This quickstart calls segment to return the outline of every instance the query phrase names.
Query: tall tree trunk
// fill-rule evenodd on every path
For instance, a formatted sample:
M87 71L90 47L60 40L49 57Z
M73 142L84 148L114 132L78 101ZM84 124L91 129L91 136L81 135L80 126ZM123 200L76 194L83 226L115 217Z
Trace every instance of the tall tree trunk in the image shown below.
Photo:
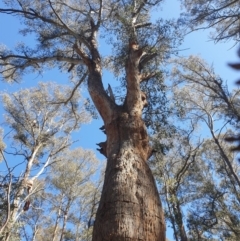
M133 241L141 240L148 241L165 241L165 226L162 208L159 196L151 170L146 162L149 151L148 138L144 123L141 119L130 115L123 111L121 115L106 126L105 126L108 138L107 143L107 153L108 159L103 189L94 227L93 237L93 241L113 240L126 241L124 240Z
M4 227L0 230L0 234L4 233L5 237L1 240L7 241L9 240L12 234L12 230L17 220L17 219L23 210L21 210L21 202L23 201L23 197L26 189L28 189L27 193L24 196L29 195L29 191L32 187L33 182L32 184L31 182L31 187L27 185L29 185L29 178L33 163L40 146L37 146L33 151L28 161L23 177L19 182L18 190L16 192L14 198L12 202L12 208L10 212L8 215L7 221ZM8 191L12 192L12 189Z
M71 203L71 199L70 199L67 204L67 206L65 210L64 211L64 215L62 228L60 237L59 241L63 241L64 240L65 230L68 218L68 214L70 207Z
M182 214L180 206L179 201L176 195L173 195L174 199L172 200L175 200L175 203L172 204L173 211L176 222L178 226L179 233L181 241L188 241L188 238L186 234L185 227L184 227Z
M35 241L36 240L37 232L38 234L38 230L37 223L34 227L34 233L33 231L32 241Z
M52 241L56 241L57 236L58 226L62 210L63 196L62 194L62 200L61 205L58 209L57 215L54 228L53 232Z
M151 153L151 149L149 145L149 140L145 125L142 119L142 111L146 104L146 95L140 90L141 75L139 71L139 63L144 53L135 40L130 39L129 44L129 51L126 63L126 71L127 93L124 104L120 106L115 103L114 99L109 97L103 87L102 80L102 71L101 58L97 48L96 35L97 31L96 26L92 23L92 36L89 42L91 49L91 58L82 50L80 46L75 45L75 49L82 59L88 68L89 73L88 80L88 90L95 105L104 122L107 138L106 142L99 143L101 153L107 157L107 164L102 194L94 225L93 236L93 241L158 241L165 241L165 225L162 207L154 179L151 171L147 163L147 161Z
M164 189L166 190L165 193L166 197L166 201L168 209L169 214L168 212L169 219L172 225L173 232L175 240L175 241L179 241L178 236L177 228L177 224L175 220L174 215L172 212L172 209L171 204L168 200L168 194L169 196L167 189L169 188ZM164 185L165 185L166 188L166 181Z

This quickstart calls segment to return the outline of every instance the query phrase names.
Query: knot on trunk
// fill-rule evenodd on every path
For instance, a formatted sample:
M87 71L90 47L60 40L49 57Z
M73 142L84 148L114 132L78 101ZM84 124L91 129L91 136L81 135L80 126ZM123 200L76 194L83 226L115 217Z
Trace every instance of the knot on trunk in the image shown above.
M102 142L95 144L97 145L101 148L97 148L97 149L100 153L106 157L107 157L107 142L105 141L106 142Z
M33 184L33 180L31 179L27 179L26 181L25 179L24 185L27 191L27 195L28 193L29 195L32 190Z
M151 147L150 147L148 151L148 155L147 160L154 154L158 151L156 150Z
M104 134L106 134L105 126L103 124L103 126L99 128L99 129L103 131ZM98 144L97 143L97 145L98 145Z
M129 43L129 49L135 51L139 50L139 45L136 40L130 40Z
M24 211L28 211L30 206L30 202L31 201L27 200L24 205L23 210Z
M142 91L141 92L141 96L142 104L143 108L147 106L148 105L147 98L146 94Z
M130 62L132 63L137 62L138 65L140 58L141 57L143 53L143 49L139 47L139 45L137 41L135 40L130 40L129 43L129 52L130 52L129 56L131 61Z

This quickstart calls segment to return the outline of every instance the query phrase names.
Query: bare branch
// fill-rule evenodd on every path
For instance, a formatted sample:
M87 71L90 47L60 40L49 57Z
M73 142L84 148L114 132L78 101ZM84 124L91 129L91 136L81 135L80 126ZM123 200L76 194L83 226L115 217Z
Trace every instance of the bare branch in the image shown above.
M153 53L151 54L144 54L140 60L139 67L140 70L142 70L147 63L156 57L157 57L158 54L157 53Z
M151 73L142 73L140 76L140 80L141 82L146 81L147 81L152 78L156 76L158 74L155 72Z
M2 150L0 148L0 152L2 156L6 166L8 170L9 175L11 175L11 171L9 167L6 159Z
M139 24L135 24L135 28L137 29L150 26L153 24L151 23L137 23Z

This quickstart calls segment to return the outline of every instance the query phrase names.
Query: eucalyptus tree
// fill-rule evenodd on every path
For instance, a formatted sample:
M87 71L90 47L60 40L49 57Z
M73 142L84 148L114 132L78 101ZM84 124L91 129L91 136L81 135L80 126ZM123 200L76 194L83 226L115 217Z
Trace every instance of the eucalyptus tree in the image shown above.
M177 87L174 92L175 96L182 108L182 113L183 119L202 124L205 131L202 135L204 141L202 147L201 159L203 164L208 167L208 174L205 179L208 181L202 185L202 195L193 203L193 207L199 207L191 210L188 223L191 231L192 239L202 238L204 240L214 239L219 240L239 240L239 219L233 215L239 213L238 202L239 204L240 170L235 156L230 150L230 146L226 143L225 138L230 135L239 128L239 90L237 89L230 92L227 86L219 76L214 73L214 70L198 57L192 56L186 59L176 60L176 68L173 69L173 78Z
M217 42L220 41L226 41L232 38L236 43L239 42L239 11L240 9L238 0L231 0L221 1L215 0L211 1L203 0L197 0L193 1L185 0L181 0L183 6L186 11L183 15L183 20L192 30L213 28L215 32L212 32L211 38Z
M0 150L6 165L6 172L1 172L1 181L6 187L6 196L5 200L6 204L5 210L4 221L1 225L1 235L3 235L3 240L8 240L11 235L11 231L19 217L23 212L28 210L31 203L31 199L40 187L37 183L37 179L51 162L54 156L72 144L71 137L72 132L80 128L81 123L85 122L91 117L84 111L84 106L80 101L80 95L77 91L73 95L71 101L63 105L62 102L73 91L69 88L51 83L42 84L34 88L21 90L12 94L2 93L2 100L5 111L5 123L8 128L9 147ZM10 162L10 158L15 160Z
M93 219L96 213L96 206L99 201L99 191L97 179L94 183L91 179L93 179L99 167L98 161L92 151L84 150L81 148L76 148L78 149L64 151L57 157L51 168L50 174L47 178L48 185L51 190L51 199L48 200L51 212L55 213L53 217L55 221L52 237L52 240L65 240L65 234L70 226L69 234L71 233L75 240L82 240L81 235L87 235L88 231L88 240L90 240L91 236L92 225ZM57 239L57 232L59 236Z
M187 126L187 121L185 121L184 130L181 126L176 127L175 132L170 136L160 139L156 134L152 139L156 153L154 157L150 161L155 176L158 183L161 196L163 200L166 220L172 228L175 240L178 241L185 241L189 240L188 233L188 229L186 225L186 220L187 216L186 209L196 197L200 186L203 181L201 174L196 175L196 173L200 172L201 166L198 155L200 144L198 140L194 140L196 126L190 123ZM181 123L179 118L175 118L176 123ZM163 145L169 148L162 150Z
M240 221L239 216L239 196L237 188L229 177L225 166L223 158L218 148L213 139L206 139L201 147L199 155L201 158L201 174L204 180L200 183L197 197L192 202L188 210L187 224L190 231L189 236L191 240L197 240L201 238L200 240L239 240L239 225ZM229 146L223 141L223 145L226 154L231 161L234 162L235 155L229 150Z
M21 240L22 241L36 241L37 236L38 236L41 229L41 227L50 226L50 219L46 212L48 209L46 208L48 204L47 200L46 199L48 195L45 189L46 185L46 183L44 179L40 179L42 180L36 180L37 184L39 185L39 189L31 198L31 208L23 213L19 218L18 220L21 225L19 228L19 232Z
M175 65L180 68L173 68L173 78L175 78L176 83L182 83L185 81L186 85L184 88L176 90L175 92L179 98L180 98L187 104L185 107L185 114L188 110L196 121L201 121L206 124L211 135L223 156L226 164L229 170L229 174L240 188L240 181L239 176L234 167L237 164L232 164L228 159L221 146L223 140L221 136L224 128L227 127L233 131L239 128L240 113L239 104L239 89L233 90L230 92L226 83L214 72L213 68L208 66L204 61L197 57L191 56L187 59L177 60ZM222 128L218 129L216 123L221 120ZM225 136L231 135L226 133ZM194 96L192 94L194 90Z
M74 149L66 149L55 157L48 173L43 180L44 185L44 189L36 195L34 197L32 208L27 212L21 216L20 221L24 223L21 234L21 240L41 241L46 240L52 241L61 240L90 241L92 236L93 223L100 197L102 185L102 177L100 174L100 178L96 177L96 172L99 168L99 163L94 154L93 151L78 148Z
M165 226L161 203L151 171L146 162L152 151L148 140L148 136L142 116L143 108L147 106L147 95L141 89L150 90L148 94L159 93L155 87L163 81L160 66L166 57L171 53L175 36L171 27L171 22L160 19L155 21L151 20L151 11L158 8L163 0L114 0L110 1L96 0L72 1L50 0L44 1L13 0L5 2L5 8L0 8L0 13L12 15L20 19L24 27L21 31L24 35L33 34L36 38L36 47L32 49L24 44L20 44L15 52L2 47L0 57L1 73L5 80L13 81L30 71L42 72L46 67L59 67L70 72L71 77L77 78L75 89L86 79L89 93L94 104L104 122L104 127L108 140L99 144L101 153L107 157L107 164L102 195L95 222L93 234L93 240L165 240ZM122 102L117 100L109 85L109 96L104 90L102 74L104 68L112 70L117 77L122 80L121 92L124 96ZM104 52L100 53L99 42L99 35L104 36L108 44L108 48L112 46L112 54L104 59ZM161 111L161 105L157 105ZM159 103L155 99L155 104Z

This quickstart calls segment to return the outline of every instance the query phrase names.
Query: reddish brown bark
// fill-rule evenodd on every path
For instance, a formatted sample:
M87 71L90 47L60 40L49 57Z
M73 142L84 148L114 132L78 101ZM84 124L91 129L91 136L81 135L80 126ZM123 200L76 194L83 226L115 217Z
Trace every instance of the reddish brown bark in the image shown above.
M108 159L103 190L101 199L95 223L93 237L93 241L113 240L134 241L140 240L149 241L165 241L165 227L163 213L161 204L157 190L151 171L146 163L150 150L148 143L148 138L143 121L135 116L131 116L122 110L121 114L114 120L106 126L107 140L107 153Z
M139 72L139 62L144 54L135 41L129 43L129 54L126 66L127 93L124 104L120 106L115 103L113 98L110 98L106 93L103 87L101 73L102 69L100 56L97 50L93 26L93 34L90 42L91 52L91 58L87 57L76 44L75 48L87 66L89 71L88 84L88 89L92 99L103 120L107 137L106 142L97 143L100 147L99 151L107 157L107 164L103 189L101 198L94 226L93 237L92 241L103 241L107 240L118 241L135 241L139 240L150 241L165 241L165 226L163 212L159 196L152 173L146 161L149 157L151 153L148 136L145 125L141 117L143 108L147 105L146 95L140 90L141 75Z
M113 240L128 241L138 240L151 241L165 241L165 227L162 208L157 189L150 169L146 163L151 153L145 125L142 119L142 110L147 104L147 96L140 90L140 82L148 80L157 73L143 73L144 68L149 61L156 57L158 53L151 53L155 46L151 47L149 53L145 53L139 46L137 40L137 30L152 25L147 22L150 17L150 11L153 6L157 5L159 1L150 4L147 0L124 3L120 1L107 2L100 1L87 1L79 8L65 4L53 4L49 0L47 5L28 8L20 3L16 9L1 9L2 13L16 14L27 19L27 26L33 26L29 22L30 18L36 20L36 26L42 26L45 21L48 27L52 26L52 31L45 34L40 33L38 50L43 47L39 57L28 57L37 55L32 50L22 56L9 54L1 59L9 70L8 72L4 68L5 78L15 78L15 71L11 71L14 66L22 73L30 66L35 69L39 69L38 63L42 63L55 62L63 61L70 65L69 72L73 67L73 65L84 64L88 70L88 91L97 109L103 120L107 137L106 142L99 143L100 150L107 158L107 166L102 195L94 226L93 241ZM129 45L127 53L125 70L126 76L127 92L124 104L120 106L116 104L113 97L108 96L103 86L101 57L98 51L97 42L97 34L100 27L109 31L110 37L121 25L123 29L122 39L127 35L129 39ZM50 41L54 41L48 46L56 46L50 51L45 51ZM20 195L17 195L16 205L20 203ZM119 15L123 10L128 13L124 16ZM125 40L123 39L121 47L125 48ZM69 50L73 43L73 51ZM111 26L110 20L113 20L113 26ZM159 42L157 37L155 45ZM83 73L82 80L86 77ZM118 8L122 9L118 14ZM72 22L77 23L73 27ZM109 32L104 30L104 34ZM68 11L64 12L66 7ZM13 61L17 59L22 61ZM45 52L47 56L43 56Z

